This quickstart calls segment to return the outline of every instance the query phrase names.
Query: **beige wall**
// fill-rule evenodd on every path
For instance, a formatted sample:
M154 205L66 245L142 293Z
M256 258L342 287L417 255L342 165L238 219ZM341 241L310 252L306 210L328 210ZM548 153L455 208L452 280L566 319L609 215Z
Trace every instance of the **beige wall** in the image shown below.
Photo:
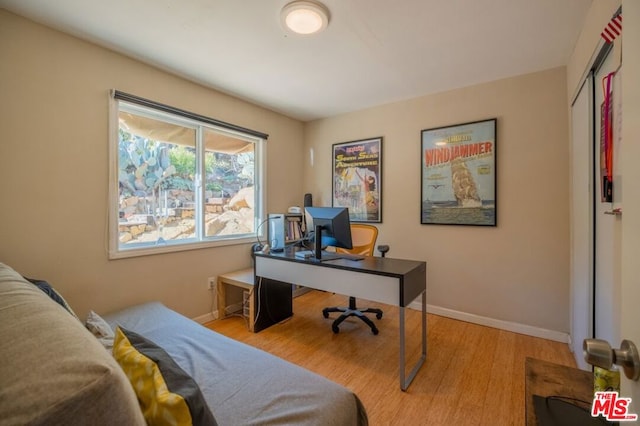
M389 256L426 260L428 265L427 304L462 312L562 332L569 331L569 257L568 126L565 67L382 106L309 123L305 127L306 153L304 191L313 193L315 205L331 205L331 147L333 143L383 135L383 218L378 242L391 245ZM420 225L420 133L422 129L484 119L497 117L498 227L482 227ZM312 150L314 163L310 162Z
M0 9L0 198L0 260L25 275L48 280L61 291L81 316L91 309L101 313L143 301L158 300L188 316L195 317L209 312L211 305L210 294L206 288L207 277L251 265L248 245L241 245L109 261L107 255L108 127L108 90L113 88L269 134L268 151L268 211L280 211L290 205L302 203L301 179L290 178L302 174L301 162L281 160L302 158L302 123L179 78L121 55L28 21Z
M564 332L568 332L568 165L566 83L564 68L504 80L374 108L305 124L186 81L118 54L0 11L0 93L11 102L0 103L0 192L3 202L0 211L0 259L24 274L51 280L83 315L88 309L104 312L146 300L159 300L190 317L207 313L211 303L205 285L207 277L250 265L247 245L109 261L106 252L107 185L107 90L114 88L271 134L268 144L268 211L279 211L292 204L300 204L303 192L313 192L315 205L331 205L331 143L376 136L384 136L383 217L379 242L391 244L390 256L424 259L428 262L428 303L438 307ZM498 228L420 225L420 129L498 117ZM314 164L310 164L310 150L314 150ZM303 181L290 176L305 176Z

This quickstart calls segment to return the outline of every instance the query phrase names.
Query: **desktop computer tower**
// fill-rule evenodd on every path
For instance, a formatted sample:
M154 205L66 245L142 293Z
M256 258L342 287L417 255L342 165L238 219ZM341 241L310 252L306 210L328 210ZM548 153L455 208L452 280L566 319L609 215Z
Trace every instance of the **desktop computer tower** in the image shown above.
M268 214L268 243L271 250L276 251L280 251L284 249L285 245L285 214Z

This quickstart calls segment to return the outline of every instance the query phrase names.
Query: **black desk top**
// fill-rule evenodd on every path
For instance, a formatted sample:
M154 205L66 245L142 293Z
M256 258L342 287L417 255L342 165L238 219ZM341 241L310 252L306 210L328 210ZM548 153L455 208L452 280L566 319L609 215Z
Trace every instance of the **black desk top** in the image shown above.
M272 257L287 261L311 264L316 264L331 268L343 269L366 273L396 277L403 277L417 268L419 270L426 269L426 262L413 260L397 259L386 257L380 257L366 256L361 260L338 259L324 260L318 260L314 258L308 258L306 259L295 257L295 251L306 250L298 247L288 247L280 252L274 252L272 251L267 254L257 252L256 256Z

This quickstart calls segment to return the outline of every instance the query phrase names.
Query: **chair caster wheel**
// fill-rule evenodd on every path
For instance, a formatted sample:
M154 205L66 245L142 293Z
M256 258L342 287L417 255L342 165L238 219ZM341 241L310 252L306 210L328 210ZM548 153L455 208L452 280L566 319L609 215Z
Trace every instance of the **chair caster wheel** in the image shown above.
M328 312L323 310L323 315L325 319L328 318L329 318L329 314Z
M382 317L384 315L381 313L377 313L376 316L376 317L379 321Z
M332 330L334 334L338 334L339 332L339 327L334 325L332 325Z
M374 335L378 335L379 334L379 330L376 328L372 328L372 332Z

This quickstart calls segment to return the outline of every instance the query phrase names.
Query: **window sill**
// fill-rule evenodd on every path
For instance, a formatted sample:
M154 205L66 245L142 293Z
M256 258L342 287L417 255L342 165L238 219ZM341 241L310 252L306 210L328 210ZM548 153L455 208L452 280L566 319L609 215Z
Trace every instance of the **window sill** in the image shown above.
M255 243L257 240L255 236L250 236L250 237L201 242L194 242L182 244L168 244L159 246L140 248L133 248L126 250L109 250L109 260L113 260L136 257L153 255L170 253L209 248L228 246L235 245Z

